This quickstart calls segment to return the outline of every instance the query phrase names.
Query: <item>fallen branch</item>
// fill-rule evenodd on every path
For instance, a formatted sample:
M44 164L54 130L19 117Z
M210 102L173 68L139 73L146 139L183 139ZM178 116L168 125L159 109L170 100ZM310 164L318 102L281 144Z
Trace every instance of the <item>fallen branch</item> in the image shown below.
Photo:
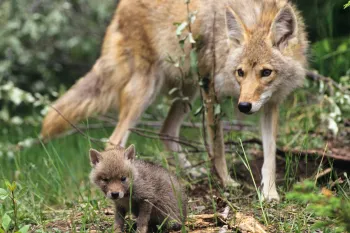
M306 75L308 79L309 79L313 81L322 81L328 83L329 83L338 89L342 92L345 93L350 94L350 91L348 89L341 86L335 81L332 78L321 75L314 71L307 71Z
M200 142L192 141L185 140L177 137L172 137L168 135L157 133L148 130L133 128L132 128L128 130L139 135L145 137L153 139L158 139L172 141L180 144L186 146L190 147L196 151L199 151L198 146L191 144L194 143L198 145L202 145ZM147 132L152 134L154 135L148 135L143 132Z
M204 148L203 143L196 141L178 137L174 137L167 135L158 133L150 130L137 128L131 128L130 131L143 137L159 140L167 140L175 142L187 147L191 148L191 149L179 152L190 153L205 153L207 150ZM82 125L76 126L71 130L63 134L57 136L55 139L64 137L78 133L82 134L86 138L91 141L95 143L99 143L99 147L103 147L105 142L101 139L93 138L87 135L84 131L91 129L99 129L105 126L105 124L91 124L93 125L86 126ZM322 156L323 152L325 152L320 149L306 150L290 149L286 148L284 149L276 148L276 154L284 157L288 155L297 156L305 156L313 158L317 156ZM333 151L329 151L324 156L338 160L346 161L350 162L350 156L342 156L332 152ZM239 142L229 140L225 142L226 147L225 152L228 153L234 153L237 151L233 149L232 150L232 146L240 146ZM242 142L243 145L250 145L254 144L262 146L261 140L256 138L244 140ZM20 143L13 146L12 150L17 151L22 149L25 147ZM37 145L43 141L39 138L33 141L31 145ZM208 161L202 161L197 164L193 167L200 166Z
M176 142L184 146L188 146L194 150L189 150L181 151L179 152L190 153L203 153L207 151L204 148L202 143L184 138L170 137L172 136L162 134L152 131L143 129L133 128L131 131L141 136L149 138L154 139L168 140ZM316 149L310 150L304 150L304 151L296 149L287 149L289 148L284 149L276 148L276 154L285 157L288 155L297 156L309 157L314 158L323 155L325 151ZM350 162L350 157L342 156L335 154L330 151L324 155L327 157L339 160L348 161ZM244 140L242 142L243 145L257 144L256 145L262 146L261 140L256 138ZM235 141L226 141L225 144L227 146L240 146L240 143ZM225 153L233 153L236 151L226 147ZM201 162L193 166L198 166L208 161L201 161ZM151 133L153 135L148 135L147 133Z
M225 131L239 131L243 130L256 131L256 129L255 125L251 122L245 122L233 120L234 121L222 121L223 129ZM164 122L160 121L141 121L136 125L141 126L145 126L157 128L161 128ZM107 123L100 124L102 128L103 127L115 127L117 123L117 121L107 117L102 116L104 117L98 117L97 119L101 121ZM202 128L202 123L196 122L183 122L181 126L183 127L190 128ZM91 125L89 125L89 128L91 128Z
M276 150L276 154L284 157L288 155L296 156L311 157L321 156L324 154L324 150L318 149L304 150L304 151L296 149L287 149L289 148L283 149L277 148ZM333 153L332 151L328 151L324 156L339 160L348 161L350 162L350 156L341 156ZM262 146L262 141L256 138L252 139L246 140L242 142L244 144L242 145L249 144L258 144L256 145ZM228 141L224 144L229 145L240 146L239 142L232 141Z
M241 232L267 233L266 228L257 220L253 217L239 212L237 212L232 219L228 219L224 218L219 214L211 214L189 215L187 224L191 228L191 232L196 232L197 229L199 233L204 231L199 229L205 229L205 233L206 232L218 232L219 228L218 227L214 230L208 230L208 228L216 226L217 219L221 224L228 225L230 229L235 229Z

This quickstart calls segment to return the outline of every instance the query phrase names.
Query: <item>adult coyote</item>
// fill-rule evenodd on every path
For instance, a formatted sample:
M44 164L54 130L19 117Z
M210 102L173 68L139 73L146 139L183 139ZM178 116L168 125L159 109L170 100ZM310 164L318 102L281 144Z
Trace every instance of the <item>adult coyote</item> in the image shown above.
M192 27L193 38L200 38L198 59L199 71L203 77L211 73L213 58L212 43L215 43L216 69L215 84L217 96L232 95L238 97L238 108L242 113L253 114L263 107L262 120L262 134L264 154L264 163L262 169L262 189L265 199L279 199L275 183L275 156L278 115L278 105L292 90L303 83L305 73L306 55L308 45L303 21L294 5L285 0L192 0L189 5L190 11L197 11L197 17ZM142 114L158 94L179 86L179 70L168 62L168 57L179 58L183 53L176 36L174 22L182 22L187 20L188 14L184 0L121 0L105 36L101 54L91 70L53 104L69 121L75 122L96 113L104 113L111 107L119 109L119 121L113 133L109 139L111 143L125 146L129 134L128 129L134 126ZM178 137L181 124L189 109L180 101L176 101L172 105L161 130L163 134ZM65 130L70 125L52 108L44 120L41 133L46 139ZM224 153L213 153L217 155L212 162L224 186L236 184L228 174ZM182 85L182 93L192 101L196 96L198 88L191 78L187 78ZM185 47L186 56L183 69L188 75L190 67L189 57L190 45L187 41ZM180 145L170 141L163 141L170 151L181 151ZM189 165L184 154L180 154L183 167ZM215 14L215 28L212 28Z

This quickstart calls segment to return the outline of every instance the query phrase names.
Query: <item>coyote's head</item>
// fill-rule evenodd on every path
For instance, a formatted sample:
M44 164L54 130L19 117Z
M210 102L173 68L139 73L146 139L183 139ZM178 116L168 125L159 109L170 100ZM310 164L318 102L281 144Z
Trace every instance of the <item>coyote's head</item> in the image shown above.
M250 16L238 15L232 8L228 7L226 11L226 25L230 48L229 56L225 65L226 70L234 80L239 88L239 98L238 107L241 112L248 114L257 112L263 105L269 101L273 101L278 102L286 96L296 87L301 85L304 78L305 55L307 43L305 36L303 23L298 15L291 5L287 4L280 5L267 1L261 1L262 6L256 11L256 15ZM252 16L256 18L255 23L251 23ZM246 19L250 24L246 25L242 19Z
M103 191L107 198L115 200L125 197L129 191L130 185L133 179L132 174L132 163L135 157L135 150L133 145L132 145L126 149L120 148L114 148L103 152L99 152L93 149L90 149L90 160L93 167L90 176L91 181L99 187Z

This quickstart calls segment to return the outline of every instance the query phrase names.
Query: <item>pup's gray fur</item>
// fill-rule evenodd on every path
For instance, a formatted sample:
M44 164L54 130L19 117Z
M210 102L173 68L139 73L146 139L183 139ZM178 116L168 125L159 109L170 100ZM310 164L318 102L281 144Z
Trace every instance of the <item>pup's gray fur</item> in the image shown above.
M102 152L90 148L90 158L93 168L90 175L91 182L97 185L103 191L107 198L112 199L115 204L115 229L119 232L123 232L124 220L125 214L130 210L137 218L137 230L142 233L148 232L148 226L152 227L163 224L163 226L177 230L181 228L186 218L187 197L176 177L160 166L140 160L135 160L135 147L132 145L126 149L119 147L115 147Z

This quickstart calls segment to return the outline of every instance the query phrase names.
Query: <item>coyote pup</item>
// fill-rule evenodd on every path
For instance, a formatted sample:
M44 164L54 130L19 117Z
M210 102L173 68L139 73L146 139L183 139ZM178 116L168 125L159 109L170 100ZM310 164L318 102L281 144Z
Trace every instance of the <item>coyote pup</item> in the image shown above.
M157 225L162 225L175 230L180 230L186 218L187 197L176 177L163 168L157 165L143 161L135 159L135 147L132 145L125 149L121 147L115 147L99 153L96 149L90 149L90 158L93 168L90 175L91 181L99 187L109 199L113 200L115 204L115 229L119 232L123 232L124 220L125 214L130 210L137 218L137 232L144 233L148 232L148 225L153 228Z

